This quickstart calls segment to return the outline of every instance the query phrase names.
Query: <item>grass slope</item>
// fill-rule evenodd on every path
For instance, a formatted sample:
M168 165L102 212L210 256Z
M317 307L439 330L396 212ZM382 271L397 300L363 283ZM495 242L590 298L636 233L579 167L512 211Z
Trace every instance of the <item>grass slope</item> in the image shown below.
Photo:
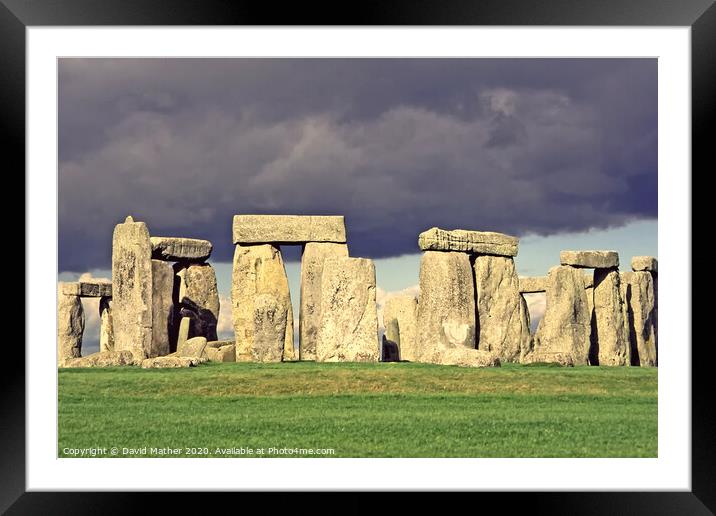
M657 369L618 367L563 367L506 365L500 368L474 369L409 363L379 364L297 362L280 364L206 364L196 368L176 370L143 370L139 368L69 369L59 370L59 456L73 456L67 448L114 447L139 449L141 456L162 456L151 448L183 448L179 456L222 456L221 448L252 448L257 456L280 456L268 448L333 448L337 457L657 457ZM199 448L198 455L187 454L185 448Z

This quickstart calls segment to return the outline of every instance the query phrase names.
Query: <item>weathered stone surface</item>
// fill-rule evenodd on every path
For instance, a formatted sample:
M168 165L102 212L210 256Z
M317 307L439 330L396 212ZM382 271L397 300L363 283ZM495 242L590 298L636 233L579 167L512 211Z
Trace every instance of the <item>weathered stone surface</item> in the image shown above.
M445 230L435 227L419 234L418 244L421 250L428 251L456 251L513 257L517 255L519 239L515 237L500 233L463 230Z
M524 295L520 294L520 306L519 315L522 327L526 329L526 335L523 335L522 347L520 353L519 362L522 363L525 357L533 351L534 342L533 344L533 337L531 333L531 323L528 305Z
M189 337L202 336L211 341L217 339L217 324L219 316L220 304L215 271L211 264L201 264L178 265L174 268L178 282L178 290L177 297L180 317L188 317L191 321Z
M288 308L284 302L271 294L261 294L256 296L254 308L254 342L251 348L251 360L258 362L282 362L285 340Z
M156 368L183 368L196 366L206 360L199 357L185 357L173 355L168 356L163 356L145 359L141 363L141 367L145 369Z
M233 219L233 244L255 244L260 243L283 244L300 244L308 242L329 242L346 243L344 216L310 216L288 215L235 215Z
M621 286L624 302L625 320L628 332L630 356L629 364L635 366L657 366L656 341L654 322L654 313L655 301L652 275L646 271L621 273Z
M476 349L470 349L459 346L451 347L441 344L433 348L425 351L421 360L425 362L444 365L452 365L464 367L499 367L501 364L499 358L492 353L487 351Z
M570 266L558 266L550 269L548 276L545 313L539 324L533 340L533 348L534 358L529 356L523 357L526 362L532 361L566 363L569 357L572 363L578 365L585 365L589 363L590 338L590 323L587 297L581 271Z
M593 272L589 271L588 271L583 274L584 284L585 288L590 289L588 288L593 288L594 284L593 278Z
M212 250L212 246L211 242L207 240L176 237L150 237L152 248L152 258L156 260L190 262L202 262L210 257Z
M233 340L218 340L214 341L208 341L207 343L207 347L216 348L218 348L231 345L235 345L235 341Z
M67 282L62 283L62 292L66 295L71 295L83 297L112 297L112 285L111 281L94 280L90 281Z
M383 320L388 340L398 343L399 347L400 360L417 361L417 338L418 302L414 295L405 294L392 297L386 300L383 310ZM397 324L395 325L391 324L394 320Z
M285 327L284 348L287 355L284 359L289 360L293 357L288 355L288 351L293 352L293 314L287 276L279 248L269 244L261 245L237 245L234 256L232 278L232 317L236 342L237 361L252 361L252 349L255 343L254 323L255 307L255 299L262 294L271 294L284 306L287 320Z
M628 342L625 322L624 320L622 296L620 290L620 276L617 268L605 269L600 268L594 270L594 290L593 294L594 304L591 333L591 351L590 362L605 366L622 366L626 364Z
M235 348L235 344L226 345L218 347L210 347L208 343L205 349L205 354L209 361L218 362L236 362Z
M174 334L171 327L174 322L174 303L173 299L174 283L174 271L171 264L160 260L152 260L152 342L149 357L161 356L166 355L170 352L170 336Z
M58 350L58 366L63 367L66 361L77 358L81 356L82 339L85 325L84 311L79 296L63 294L63 286L61 282L58 286L57 312Z
M87 367L113 367L133 365L136 363L134 356L130 350L115 351L99 352L88 355L84 357L70 359L65 362L64 367L80 368Z
M571 354L567 354L559 352L548 352L536 351L525 356L521 363L529 364L536 363L555 363L567 367L574 367L574 360Z
M646 271L654 273L658 273L658 261L655 257L647 256L634 256L631 260L631 267L633 271L637 272L642 271Z
M474 295L475 287L469 255L459 252L426 251L422 256L420 270L420 290L418 306L417 360L431 362L430 357L443 346L450 348L457 346L470 349L475 349L476 312Z
M182 357L202 357L205 353L205 349L207 345L207 341L205 337L194 337L186 340L181 347L177 347L176 355Z
M583 268L610 268L619 266L619 257L617 251L593 251L561 251L560 256L560 261L561 265L566 265Z
M148 228L144 222L134 222L130 215L124 223L116 225L113 233L112 268L113 325L116 351L129 350L135 353L137 359L152 356L152 272L151 245Z
M188 317L182 317L180 320L177 338L176 350L182 349L189 337L189 333L191 324L191 319Z
M112 311L111 307L112 303L111 298L107 297L101 297L99 305L100 328L99 343L100 352L114 351L114 340L112 324Z
M535 293L546 292L547 280L547 276L543 276L539 277L519 277L519 291L522 293Z
M325 259L332 257L348 257L348 249L347 244L327 242L312 242L304 244L301 265L301 278L299 332L299 360L316 360L316 345L318 333L321 323L321 280Z
M530 344L530 334L529 325L524 325L524 315L522 310L518 276L512 258L500 256L477 255L473 263L476 291L476 307L477 311L476 328L476 340L478 349L491 352L503 362L517 362L524 349L528 349Z
M381 353L380 360L383 362L396 362L400 361L399 348L399 343L388 339L385 333L382 337L381 348ZM397 327L397 320L392 321Z
M379 361L379 351L376 296L375 267L372 260L361 258L338 257L325 259L322 280L321 308L322 322L319 330L316 351L316 360L324 362L346 361L361 362Z

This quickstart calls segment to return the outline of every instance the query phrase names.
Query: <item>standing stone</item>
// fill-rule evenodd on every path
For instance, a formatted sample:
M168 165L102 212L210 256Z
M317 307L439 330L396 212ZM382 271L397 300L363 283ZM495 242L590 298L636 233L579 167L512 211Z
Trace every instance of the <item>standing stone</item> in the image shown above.
M322 323L318 333L316 352L316 361L327 362L345 361L364 362L379 361L379 351L376 294L375 266L372 260L361 258L338 257L325 259L321 285L321 305Z
M324 263L327 258L334 257L348 257L348 249L346 244L323 242L308 242L303 248L301 266L300 317L299 318L299 360L316 360L316 346L318 331L321 325L321 282Z
M546 308L544 316L538 326L534 339L533 353L526 357L526 362L549 362L580 365L589 364L590 336L590 323L587 298L581 271L569 266L558 266L549 269L546 296Z
M152 340L151 349L148 358L170 354L170 338L175 332L170 328L174 321L174 304L173 300L174 280L174 270L170 263L158 260L152 260Z
M523 334L522 346L520 352L519 362L522 363L527 355L531 353L533 349L533 338L530 330L531 326L530 314L527 302L524 295L520 294L520 306L519 315L522 327L526 329L526 335Z
M111 306L112 304L111 297L101 297L99 304L100 327L99 346L100 352L114 351L114 338L112 324L112 313Z
M217 339L217 324L219 316L220 304L215 271L211 264L203 263L202 264L180 265L175 266L178 283L177 301L179 306L180 316L192 318L190 337L203 336L212 341Z
M415 296L406 294L389 298L385 303L383 310L383 319L388 340L396 341L399 346L400 360L417 361L417 346L416 337L418 313L418 303ZM398 324L392 325L393 320ZM393 333L397 330L397 335Z
M621 285L625 307L626 323L629 338L630 356L630 365L637 366L657 366L656 347L656 340L654 324L654 311L655 301L652 275L648 272L638 272L625 272L621 274Z
M112 265L113 327L114 331L115 351L130 350L137 360L152 356L152 262L151 257L152 249L148 228L144 222L135 222L130 215L123 223L116 226L113 234Z
M258 245L237 245L234 254L232 277L232 317L235 335L237 361L252 361L252 349L255 343L254 317L255 313L255 299L262 294L272 294L279 303L286 307L286 322L283 350L293 350L293 332L291 300L287 277L279 248L270 244L260 244Z
M387 335L385 333L382 337L380 362L400 362L399 343L388 339ZM393 324L397 325L397 321L393 320Z
M508 257L485 255L477 255L474 261L477 315L476 324L476 334L477 348L494 354L503 362L518 362L523 349L529 348L530 337L529 324L525 325L519 281L512 258Z
M617 268L599 268L594 270L594 312L591 336L592 344L591 357L597 359L599 365L612 366L622 366L626 364L628 341L623 312L623 303L620 288L620 277Z
M84 310L79 296L63 294L62 283L58 287L57 323L58 333L58 366L63 367L70 361L81 356L82 339L85 323Z
M472 268L468 254L460 252L427 251L422 256L420 268L420 290L418 306L417 357L419 361L432 362L433 352L441 349L458 347L475 349L475 335L476 317L474 293L475 289Z
M254 319L254 342L251 349L251 360L257 362L282 362L285 343L286 326L288 321L287 315L288 306L281 300L270 294L260 294L255 298Z
M181 349L189 338L189 335L191 323L191 319L188 317L182 317L180 320L177 337L177 341L176 348L177 350Z

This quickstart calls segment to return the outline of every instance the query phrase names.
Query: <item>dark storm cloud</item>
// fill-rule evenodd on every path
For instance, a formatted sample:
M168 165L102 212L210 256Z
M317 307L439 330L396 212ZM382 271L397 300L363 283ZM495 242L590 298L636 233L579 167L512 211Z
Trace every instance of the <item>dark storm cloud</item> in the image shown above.
M417 252L417 233L434 225L492 230L521 235L528 233L547 234L619 225L633 219L656 217L657 153L657 60L452 60L244 60L62 60L59 64L59 176L60 270L82 270L109 265L112 227L129 213L148 223L152 234L207 238L215 242L215 260L231 260L231 217L236 213L346 214L351 254L378 257Z

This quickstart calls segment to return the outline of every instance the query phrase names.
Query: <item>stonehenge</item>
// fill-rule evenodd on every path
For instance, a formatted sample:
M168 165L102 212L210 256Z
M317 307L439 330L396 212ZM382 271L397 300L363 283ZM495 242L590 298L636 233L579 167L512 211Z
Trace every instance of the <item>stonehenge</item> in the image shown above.
M219 340L220 300L216 272L209 262L214 245L207 240L179 237L151 236L147 224L130 216L115 226L112 241L112 279L59 282L57 296L57 361L59 367L114 367L134 365L147 369L192 367L207 362L414 362L465 367L498 367L506 363L554 363L566 366L629 366L652 367L658 366L658 261L652 256L633 256L630 271L620 272L617 251L564 250L546 276L518 277L515 262L519 247L519 238L490 231L431 228L418 235L418 247L421 251L418 294L389 294L382 305L383 336L379 338L376 269L372 259L350 256L343 215L234 215L232 242L235 246L231 272L231 324L234 340ZM99 352L84 356L81 351L86 319L81 298L99 298ZM281 247L289 245L301 246L299 315L296 321ZM525 295L544 293L547 307L533 335L530 331L530 315Z

